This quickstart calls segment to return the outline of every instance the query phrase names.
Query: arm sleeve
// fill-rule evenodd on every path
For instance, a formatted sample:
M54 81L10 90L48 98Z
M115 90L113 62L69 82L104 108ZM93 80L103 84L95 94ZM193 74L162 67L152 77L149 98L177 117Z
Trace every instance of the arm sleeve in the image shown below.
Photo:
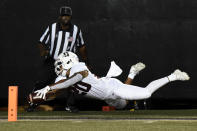
M82 80L83 78L83 76L79 73L77 73L75 74L69 78L64 81L51 86L50 87L52 90L57 89L62 89L67 88Z
M42 35L39 41L40 43L47 44L49 41L50 31L48 26L47 28L43 34Z
M77 38L77 47L80 47L84 45L84 42L81 30L79 28L79 34Z

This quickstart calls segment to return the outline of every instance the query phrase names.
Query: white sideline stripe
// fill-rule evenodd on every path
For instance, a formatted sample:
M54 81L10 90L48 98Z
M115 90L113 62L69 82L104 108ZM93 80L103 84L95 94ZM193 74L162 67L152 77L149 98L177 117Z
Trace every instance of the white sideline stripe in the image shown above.
M20 119L16 121L73 121L77 122L90 121L117 121L115 122L124 121L140 121L148 124L150 123L147 123L147 120L131 120L133 119L129 120L115 120L117 119L111 120L106 120L98 119L100 120L96 119ZM168 119L170 120L151 120L151 123L161 121L165 121L163 122L170 121L174 121L185 122L183 121L190 122L194 122L194 121L196 122L197 120L172 120ZM0 119L0 122L8 122L8 120L6 119Z
M50 118L56 117L61 118L74 117L80 117L78 116L58 116L60 115L56 116L37 116L39 115L35 116L19 116L18 114L19 119L21 117L31 117L29 118L38 117L52 117ZM7 116L0 116L0 118L1 120L1 117L4 118L8 117ZM95 115L95 117L98 116L104 116L102 115ZM80 115L82 116L82 118L87 116ZM92 118L94 115L91 115ZM197 118L196 117L196 119L197 119Z
M46 116L47 115L41 116L37 115L33 116L29 116L25 115L27 116L22 116L18 115L18 118L29 118L27 117L32 118L39 118L37 117L43 118L47 118L48 116L49 120L51 118L55 118L55 117L59 119L60 117L60 119L63 118L70 118L68 117L76 118L76 117L80 119L88 118L89 119L93 119L93 117L101 117L103 118L97 118L100 119L108 119L109 118L102 117L104 115L89 115L92 117L88 117L88 115L72 116L73 115L69 116L62 116L64 115L63 113L61 117L60 115L56 115L50 116L52 115ZM175 118L175 117L173 118L125 118L125 119L129 119L133 120L131 119L140 120L144 120L142 119L147 120L191 120L189 119L193 120L197 120L197 117L179 117ZM2 115L4 116L0 116L0 119L9 117L6 115ZM122 119L124 120L124 118L120 118L122 117L118 118L111 118L113 119ZM110 119L111 119L110 117L109 120Z

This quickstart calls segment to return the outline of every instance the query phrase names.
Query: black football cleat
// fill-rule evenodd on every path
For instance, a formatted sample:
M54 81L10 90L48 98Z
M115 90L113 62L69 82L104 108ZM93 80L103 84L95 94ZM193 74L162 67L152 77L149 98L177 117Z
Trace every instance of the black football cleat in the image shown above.
M31 103L27 109L26 110L27 112L31 112L35 111L35 108L39 105Z
M79 109L73 106L69 106L65 107L65 110L71 113L78 113L79 111Z
M33 112L38 105L39 104L35 104L33 100L33 96L31 95L34 93L30 93L27 98L28 105L29 105L27 109L25 110L28 112Z

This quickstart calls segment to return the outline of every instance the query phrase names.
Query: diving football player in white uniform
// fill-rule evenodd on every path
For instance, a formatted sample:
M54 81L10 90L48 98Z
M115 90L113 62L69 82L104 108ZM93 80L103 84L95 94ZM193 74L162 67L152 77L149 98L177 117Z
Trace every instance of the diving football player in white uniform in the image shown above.
M99 78L90 72L84 62L79 62L77 55L71 52L65 52L58 57L59 58L55 63L55 72L59 75L54 84L49 85L42 89L36 91L38 97L46 99L46 93L52 90L64 89L72 87L72 89L78 93L83 95L87 97L103 100L111 106L113 106L118 109L121 109L125 107L127 103L127 100L140 100L150 98L153 93L161 87L168 83L172 81L180 80L182 81L189 80L190 78L187 73L181 71L177 69L170 75L157 80L150 82L146 87L142 87L130 85L128 85L138 72L144 68L145 68L145 65L141 63L136 64L136 65L131 67L130 72L128 76L126 84L123 83L119 80L115 78L105 77ZM118 75L121 71L117 68L119 71L115 70L115 75ZM136 72L134 66L138 67Z

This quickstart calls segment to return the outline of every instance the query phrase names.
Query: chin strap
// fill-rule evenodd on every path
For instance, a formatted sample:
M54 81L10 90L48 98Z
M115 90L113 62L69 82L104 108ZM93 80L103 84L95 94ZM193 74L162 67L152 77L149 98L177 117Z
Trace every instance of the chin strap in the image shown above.
M61 76L66 77L66 74L68 70L66 70L64 69L61 74Z

